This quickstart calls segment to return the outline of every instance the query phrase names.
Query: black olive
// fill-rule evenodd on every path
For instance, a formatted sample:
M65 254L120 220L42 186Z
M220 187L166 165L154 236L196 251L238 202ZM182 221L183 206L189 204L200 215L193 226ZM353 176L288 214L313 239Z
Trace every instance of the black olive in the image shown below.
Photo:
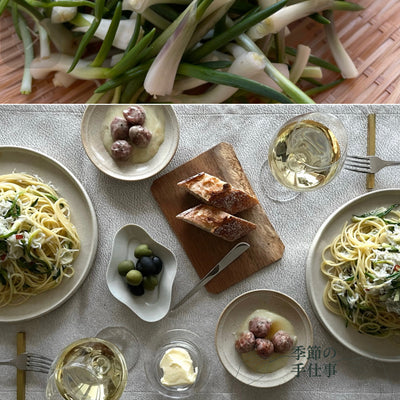
M163 263L161 259L159 257L155 256L153 256L152 260L155 266L156 266L156 270L155 274L159 274L161 271L163 267Z
M153 275L157 274L156 273L157 268L151 257L147 256L142 256L138 261L135 268L141 272L143 276Z
M136 296L142 296L145 292L143 284L142 283L140 284L135 286L128 284L128 287L131 293Z

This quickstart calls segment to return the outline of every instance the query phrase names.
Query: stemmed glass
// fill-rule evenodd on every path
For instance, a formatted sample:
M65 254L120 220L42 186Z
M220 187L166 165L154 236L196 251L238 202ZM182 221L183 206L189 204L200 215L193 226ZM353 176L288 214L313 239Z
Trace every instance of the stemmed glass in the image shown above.
M260 173L260 181L267 196L276 201L286 201L294 199L301 192L315 190L325 185L333 179L342 168L347 150L347 132L340 119L333 114L317 112L313 112L297 116L286 122L275 135L269 147L268 160L262 165Z
M139 346L136 338L128 329L121 327L110 327L102 330L94 337L80 339L70 344L64 349L53 363L48 376L46 390L46 400L116 400L120 398L125 388L127 381L128 371L136 364L139 354Z

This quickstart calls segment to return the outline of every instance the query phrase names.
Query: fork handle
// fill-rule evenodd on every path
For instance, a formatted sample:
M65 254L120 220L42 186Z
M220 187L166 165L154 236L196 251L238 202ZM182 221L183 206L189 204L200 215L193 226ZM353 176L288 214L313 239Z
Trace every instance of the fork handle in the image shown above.
M400 165L400 161L384 161L386 167L387 166L391 166Z
M14 366L13 361L14 360L10 359L8 360L0 360L0 365L5 365Z

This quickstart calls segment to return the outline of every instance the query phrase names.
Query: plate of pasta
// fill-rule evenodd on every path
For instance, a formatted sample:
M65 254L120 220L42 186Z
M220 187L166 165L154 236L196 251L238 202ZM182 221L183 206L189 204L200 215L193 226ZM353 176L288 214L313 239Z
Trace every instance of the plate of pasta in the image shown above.
M81 285L89 272L97 249L97 221L93 206L84 188L71 172L57 161L41 153L25 148L0 146L0 322L14 322L36 318L55 309L68 299Z
M361 355L379 361L400 362L400 189L384 189L362 195L346 203L331 215L319 229L310 247L307 259L306 277L308 296L317 315L328 331L340 342L349 349Z

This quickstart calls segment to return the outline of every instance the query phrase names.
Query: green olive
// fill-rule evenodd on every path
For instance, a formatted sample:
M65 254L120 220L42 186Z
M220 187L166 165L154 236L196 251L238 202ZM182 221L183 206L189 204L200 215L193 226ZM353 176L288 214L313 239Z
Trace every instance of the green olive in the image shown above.
M137 246L134 251L134 255L137 259L138 258L145 256L150 256L152 255L152 251L148 246L147 244L141 244Z
M153 275L148 275L150 276L145 276L143 279L143 285L146 290L154 290L154 288L158 285L158 281L157 277Z
M127 273L131 270L135 268L134 262L130 260L124 260L118 264L118 273L122 276L126 276Z
M136 270L132 270L128 272L126 276L126 279L129 284L133 286L137 286L140 285L143 279L143 276L140 271Z

